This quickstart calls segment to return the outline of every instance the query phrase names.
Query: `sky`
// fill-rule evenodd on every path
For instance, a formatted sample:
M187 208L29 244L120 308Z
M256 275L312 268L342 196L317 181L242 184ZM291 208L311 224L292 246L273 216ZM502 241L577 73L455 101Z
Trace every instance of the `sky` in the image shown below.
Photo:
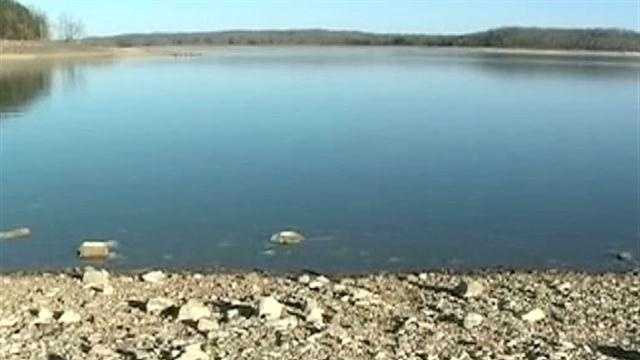
M506 25L568 27L612 27L640 30L640 0L341 0L123 0L21 0L23 4L32 6L45 12L54 22L62 12L84 21L87 36L99 36L126 33L204 31L239 29L282 29L319 28L341 30L357 30L377 32L455 34L478 31Z

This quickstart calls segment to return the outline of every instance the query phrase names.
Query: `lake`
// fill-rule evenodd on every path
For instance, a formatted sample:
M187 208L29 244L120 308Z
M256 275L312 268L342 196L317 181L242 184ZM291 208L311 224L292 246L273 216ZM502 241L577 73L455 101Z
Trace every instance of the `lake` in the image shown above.
M53 269L82 265L74 253L83 239L111 239L119 242L118 257L108 264L115 267L310 269L341 272L407 269L502 267L613 270L626 267L610 254L627 250L640 257L639 124L639 62L627 61L513 56L418 48L281 48L240 47L214 49L197 58L175 59L170 57L0 65L0 95L1 229L29 226L34 234L30 238L0 243L0 269ZM309 239L298 246L280 247L267 243L272 233L291 227L301 229Z

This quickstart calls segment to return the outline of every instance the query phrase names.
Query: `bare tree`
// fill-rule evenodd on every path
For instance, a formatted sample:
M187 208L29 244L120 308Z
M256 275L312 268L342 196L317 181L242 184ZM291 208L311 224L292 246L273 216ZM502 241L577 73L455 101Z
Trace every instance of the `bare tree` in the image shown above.
M64 41L69 42L73 41L78 40L84 35L84 25L81 20L72 17L66 14L61 14L58 19L58 27L59 35Z

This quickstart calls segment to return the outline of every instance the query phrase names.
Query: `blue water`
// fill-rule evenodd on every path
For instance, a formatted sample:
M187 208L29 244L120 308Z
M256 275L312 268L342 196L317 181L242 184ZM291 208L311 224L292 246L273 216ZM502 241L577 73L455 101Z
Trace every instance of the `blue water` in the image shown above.
M119 257L109 264L118 267L213 267L355 271L379 269L492 266L597 269L621 268L610 252L631 250L638 259L640 208L638 193L639 63L556 58L496 56L411 48L222 48L193 59L158 58L21 65L0 73L5 95L0 97L1 229L30 226L33 237L0 244L0 269L58 268L79 265L74 252L84 238L112 239L119 242ZM310 239L299 246L269 249L269 235L291 225L303 230Z

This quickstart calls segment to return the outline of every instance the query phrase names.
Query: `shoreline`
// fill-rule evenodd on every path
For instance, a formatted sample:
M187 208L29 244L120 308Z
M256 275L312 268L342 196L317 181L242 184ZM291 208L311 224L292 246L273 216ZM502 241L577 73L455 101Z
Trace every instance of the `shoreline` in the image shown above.
M281 48L286 49L320 48L355 49L413 49L439 51L456 55L494 55L534 57L574 58L600 60L604 59L629 60L640 60L640 52L622 52L579 50L535 49L525 48L469 47L406 46L327 45L302 44L298 45L175 45L139 47L109 47L77 43L70 44L56 43L23 42L0 40L0 61L23 61L46 60L107 58L127 58L160 56L167 57L187 57L198 56L202 53L224 49L262 48L267 49Z
M231 359L315 359L338 358L363 359L489 359L519 360L530 359L636 359L640 354L640 278L638 274L587 274L572 272L490 272L478 274L452 274L444 272L373 274L358 276L325 276L314 273L275 275L258 272L205 274L189 272L142 271L135 274L112 273L87 267L65 273L30 275L0 275L3 303L0 313L0 358L12 360L52 358L75 359Z

